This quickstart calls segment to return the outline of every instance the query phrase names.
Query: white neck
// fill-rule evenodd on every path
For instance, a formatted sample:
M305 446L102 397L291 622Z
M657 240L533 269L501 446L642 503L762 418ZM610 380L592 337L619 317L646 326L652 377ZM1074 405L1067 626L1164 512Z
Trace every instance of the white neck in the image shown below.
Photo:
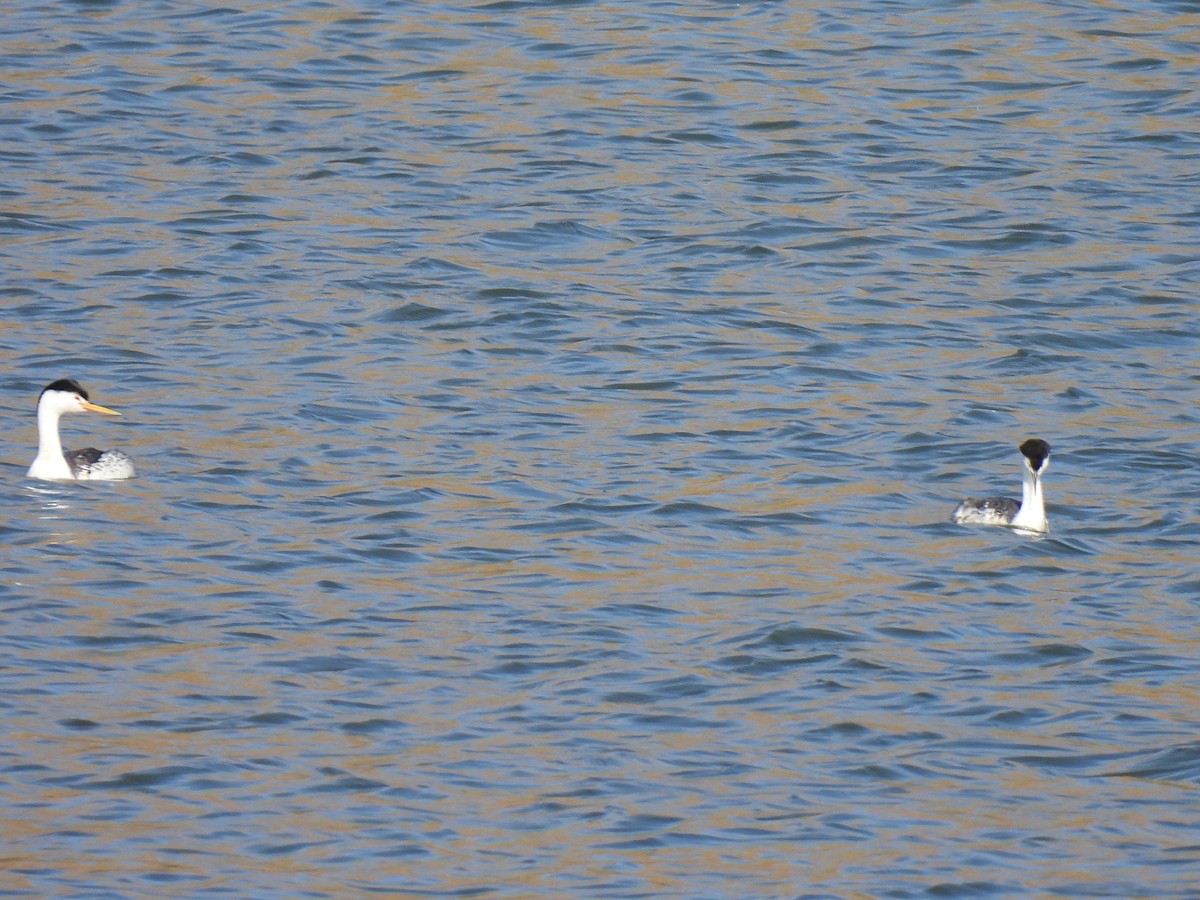
M26 476L44 479L73 479L74 475L64 455L59 434L59 421L61 412L49 404L39 404L38 413L38 428L39 436L38 453Z
M1048 530L1048 524L1046 519L1042 487L1039 474L1033 471L1026 464L1024 474L1021 507L1011 523L1013 527L1035 531L1044 532Z

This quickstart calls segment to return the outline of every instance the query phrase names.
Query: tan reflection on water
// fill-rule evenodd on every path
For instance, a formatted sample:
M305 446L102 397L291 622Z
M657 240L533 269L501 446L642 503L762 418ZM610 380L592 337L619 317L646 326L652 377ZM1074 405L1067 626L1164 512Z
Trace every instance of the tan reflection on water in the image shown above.
M212 17L156 19L138 51L64 50L56 27L10 42L6 52L43 63L11 71L7 115L89 121L105 103L103 68L116 64L146 89L146 118L96 126L59 154L36 132L39 170L5 204L49 227L5 236L11 278L79 311L70 322L14 315L2 335L25 368L143 348L130 366L155 377L95 392L127 414L120 428L65 428L68 445L124 446L147 474L139 485L90 491L75 485L29 503L39 526L10 556L38 571L6 585L17 603L44 602L4 672L24 667L8 702L6 743L26 752L5 771L0 886L45 893L45 869L83 885L188 891L192 882L148 883L147 874L191 875L208 890L304 889L343 898L419 884L444 892L503 885L556 895L622 882L666 897L703 880L794 894L804 885L864 886L884 872L916 885L970 882L988 861L1012 859L1011 884L1104 891L1111 881L1095 847L1143 842L1163 818L1185 819L1188 784L1132 777L1072 778L1012 757L1114 755L1112 774L1132 748L1088 731L1110 708L1153 718L1160 743L1192 741L1200 686L1155 676L1117 677L1077 709L1057 666L988 664L984 654L1028 652L1043 634L1088 653L1077 671L1088 676L1128 644L1192 659L1192 600L1172 585L1151 585L1134 618L1085 616L1092 597L1153 561L1186 573L1194 550L1092 538L1076 567L1045 543L996 554L994 536L927 534L951 509L935 486L846 467L805 488L817 465L789 447L754 471L697 465L720 431L769 432L781 407L828 435L903 398L914 407L888 421L937 435L961 402L1011 413L1014 432L1045 425L1023 400L1072 387L1061 370L957 383L944 375L1014 354L998 302L1022 294L1013 277L1109 265L1148 290L1175 272L1169 207L1066 189L1083 176L1114 188L1137 180L1109 138L1170 136L1181 119L1076 105L1079 83L1116 94L1187 88L1191 49L1160 39L1194 19L1099 2L1106 27L1045 44L1055 16L1040 3L1010 2L928 13L918 28L907 15L847 16L843 31L822 31L826 11L780 8L765 21L734 5L701 11L670 35L647 13L611 2L502 11L418 4L370 27L429 44L372 42L382 75L369 90L313 80L295 94L263 82L343 54L328 34L348 13L344 5L289 7L257 61L221 69L179 54ZM380 315L412 302L485 319L501 310L454 286L362 287L363 272L392 276L421 257L456 265L491 285L590 286L580 352L599 346L618 374L567 374L496 357L476 327L403 342L411 330ZM834 363L864 380L810 377L805 394L743 380L749 366L822 365L793 334L756 333L756 358L733 370L687 350L639 352L629 310L743 308L841 340ZM852 640L839 683L803 708L746 703L765 682L725 661L777 628L824 629ZM639 229L721 251L740 226L766 219L812 227L769 246L783 265L718 265L692 293L679 259L647 271ZM1029 175L922 194L857 149L865 119L897 119L897 145L931 165L975 167L996 154L1028 164ZM1076 433L1179 434L1179 411L1131 380L1084 387L1099 399L1069 423ZM538 408L545 383L560 391L544 404L581 431L533 435L506 419L446 460L457 415L422 396L458 378L453 405L470 410ZM564 198L599 188L627 194L583 223L602 235L552 258L500 249L487 236L585 215ZM832 232L924 254L890 260L908 303L870 313L835 298L869 299L885 285L828 266ZM622 547L528 526L545 505L629 494L651 508L603 525L632 539ZM1055 462L1047 481L1052 508L1115 511L1129 531L1159 516L1144 500ZM1072 242L1000 253L996 233L962 224L995 210L1090 223ZM594 138L569 155L600 167L563 173L552 196L528 197L522 166L583 110ZM1097 303L1050 324L1096 342L1161 327L1150 307ZM648 682L675 678L720 687L711 700L622 702L593 688L628 667ZM515 619L539 622L580 665L511 678L492 670L536 638L510 629ZM361 494L392 489L428 493L412 525L330 523ZM849 166L815 162L809 192L753 184L797 147L858 153ZM178 531L222 556L124 559L114 536ZM571 630L640 605L647 619L611 659ZM801 513L819 522L738 532L661 510L687 500L734 519ZM954 51L965 78L991 90L943 97L919 64L931 49ZM961 327L974 344L897 350L871 328ZM671 45L726 47L742 42L746 77L718 77ZM353 408L360 389L382 396L384 416L349 428L326 423L312 407ZM84 29L118 37L139 13L121 6L74 11ZM1187 183L1190 159L1147 151L1136 158L1160 182ZM31 410L14 402L10 462L27 464L34 448ZM351 451L358 440L399 458L362 471L314 448ZM1122 860L1122 878L1162 884L1160 847ZM1048 714L1018 727L964 713L980 706ZM1142 348L1145 371L1190 374L1176 352ZM980 489L1017 490L1018 468L974 469ZM1004 590L1018 564L1042 569L1039 597ZM841 64L885 39L898 45L892 66ZM144 790L120 779L172 766L195 769ZM567 39L595 53L538 57L529 45ZM795 52L812 65L753 66L762 50ZM961 556L937 597L912 585ZM816 731L850 724L867 737L821 744ZM413 559L374 558L392 528ZM678 382L681 386L616 395L609 382ZM313 518L255 515L321 499ZM795 665L790 685L834 681L826 671ZM325 337L288 332L282 317L328 325ZM1162 59L1153 71L1099 66L1095 60ZM669 135L707 129L726 143L698 147ZM1123 241L1124 226L1162 229L1158 241ZM737 330L710 325L712 344L745 345ZM462 214L437 206L447 187L461 187ZM325 657L359 662L349 672L302 665ZM981 146L980 127L1006 121L998 146ZM399 721L382 733L345 727L376 717ZM790 646L779 658L820 658L826 647ZM713 110L698 118L688 91L711 93ZM298 456L298 488L271 468ZM894 495L918 498L906 509L870 513ZM690 720L676 729L638 721L661 713ZM449 123L474 135L455 143L435 138ZM391 327L397 342L384 359L372 344ZM628 825L638 814L675 818L655 828ZM464 547L507 552L506 559L468 559ZM765 139L748 125L795 121ZM980 574L1000 590L975 606ZM346 776L380 785L323 791ZM512 481L556 499L525 501ZM1052 200L1011 209L1040 187ZM890 640L886 628L912 628L920 637ZM962 677L976 657L987 683ZM205 476L224 461L244 474Z

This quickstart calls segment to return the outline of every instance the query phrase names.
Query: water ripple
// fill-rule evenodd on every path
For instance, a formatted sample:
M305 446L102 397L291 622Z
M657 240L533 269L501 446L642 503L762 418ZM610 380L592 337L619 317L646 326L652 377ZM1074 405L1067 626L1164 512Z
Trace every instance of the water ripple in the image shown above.
M300 895L741 896L1190 896L1200 860L1187 790L1195 780L1197 413L1194 225L1195 5L912 7L491 2L469 8L301 4L200 9L169 0L151 7L87 1L8 15L3 211L9 421L0 611L1 790L6 806L4 890L16 896ZM127 447L142 475L128 484L27 483L37 390L64 375L78 378L122 419L64 421L66 444ZM1018 442L1036 434L1055 446L1046 486L1052 532L1038 539L948 523L962 496L1019 491Z

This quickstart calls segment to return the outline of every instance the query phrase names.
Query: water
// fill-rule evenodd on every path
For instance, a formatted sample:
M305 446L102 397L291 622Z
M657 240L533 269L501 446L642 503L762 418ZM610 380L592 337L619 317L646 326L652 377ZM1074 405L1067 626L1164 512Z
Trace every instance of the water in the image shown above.
M7 8L1 135L5 317L0 662L0 896L110 897L1194 896L1200 876L1198 600L1197 158L1197 4L888 4L300 3L203 7L114 1ZM140 479L118 484L29 483L37 391L69 375L125 417L65 419L66 446L122 446L139 462ZM962 496L1020 492L1018 442L1035 435L1052 443L1047 538L947 524Z

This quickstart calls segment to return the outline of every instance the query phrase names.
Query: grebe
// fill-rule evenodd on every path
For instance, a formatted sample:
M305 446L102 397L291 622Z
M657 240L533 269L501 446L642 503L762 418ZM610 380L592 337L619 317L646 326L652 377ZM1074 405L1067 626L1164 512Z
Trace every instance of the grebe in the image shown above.
M1041 478L1049 464L1050 446L1046 441L1038 439L1027 439L1019 448L1024 457L1025 468L1021 503L1009 498L968 499L962 502L954 512L952 519L955 523L964 524L1001 525L1034 532L1048 532Z
M38 453L27 473L28 477L46 480L96 480L133 478L136 474L131 458L119 450L100 451L92 448L75 451L63 451L59 435L59 421L62 414L88 411L111 415L121 415L116 411L90 402L86 391L74 380L62 379L49 384L41 393L38 404L38 424L39 440Z

